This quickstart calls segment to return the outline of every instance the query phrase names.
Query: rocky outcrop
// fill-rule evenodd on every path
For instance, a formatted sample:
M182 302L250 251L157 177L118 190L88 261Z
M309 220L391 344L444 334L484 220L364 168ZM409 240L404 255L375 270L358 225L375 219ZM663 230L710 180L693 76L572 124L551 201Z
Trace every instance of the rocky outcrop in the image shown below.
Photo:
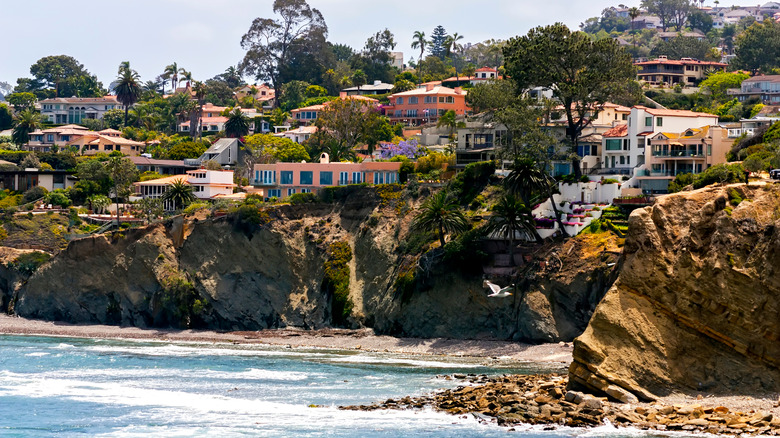
M380 333L414 337L440 337L524 340L533 342L570 341L583 331L598 301L609 286L611 269L606 265L617 258L600 252L582 255L585 240L574 240L560 252L568 269L526 271L530 278L518 284L518 293L509 298L487 299L481 275L451 269L434 250L428 269L415 268L416 259L403 252L402 245L409 239L412 214L367 187L335 202L280 206L270 211L262 226L249 226L232 217L211 218L204 214L174 220L121 234L92 237L74 241L27 280L13 287L13 312L25 317L81 323L123 324L142 327L157 326L201 327L222 330L252 330L287 327L316 329L332 325L333 296L324 285L328 248L335 242L347 242L353 255L349 263L349 298L354 306L347 322L354 327L369 327ZM396 280L409 267L416 273L413 286L401 292Z
M619 277L597 308L584 334L576 339L570 376L572 386L603 392L612 386L643 399L653 399L673 391L715 393L747 393L780 391L780 224L780 189L773 185L761 186L735 186L711 188L660 197L654 206L634 211L630 217L622 268Z

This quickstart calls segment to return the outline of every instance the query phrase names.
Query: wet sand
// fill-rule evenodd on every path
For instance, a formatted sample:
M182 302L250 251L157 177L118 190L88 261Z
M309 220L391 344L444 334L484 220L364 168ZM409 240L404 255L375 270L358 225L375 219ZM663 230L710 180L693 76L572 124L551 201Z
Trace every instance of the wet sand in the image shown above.
M556 363L566 366L572 361L572 343L532 345L505 341L481 340L462 340L439 338L428 339L404 338L376 335L369 329L354 330L336 329L309 330L291 329L252 331L221 332L202 330L147 329L101 325L80 325L27 319L0 314L0 334L55 336L86 338L125 339L189 342L255 344L296 347L306 347L429 355L445 355L469 357L499 357L506 360Z

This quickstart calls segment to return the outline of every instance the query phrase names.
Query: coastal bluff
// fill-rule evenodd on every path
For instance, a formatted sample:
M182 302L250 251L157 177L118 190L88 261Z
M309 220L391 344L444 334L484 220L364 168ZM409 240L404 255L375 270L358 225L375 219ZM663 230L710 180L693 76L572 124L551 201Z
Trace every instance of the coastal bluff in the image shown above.
M598 306L585 332L574 341L573 361L569 373L570 387L606 394L622 401L651 400L677 392L692 394L739 394L780 392L780 205L780 188L775 184L751 185L738 184L724 187L712 187L660 197L653 206L636 210L631 214L619 276Z
M487 299L481 269L469 272L446 265L439 251L414 253L410 248L417 237L410 229L415 207L425 198L401 197L370 187L356 187L346 196L334 201L275 206L261 211L258 223L249 224L238 215L215 216L205 211L140 228L75 240L26 279L6 266L0 266L0 310L27 318L83 324L106 324L126 326L196 328L223 331L250 331L280 328L321 329L330 327L371 328L378 334L419 338L486 339L538 342L571 341L584 330L595 306L608 288L617 255L598 252L580 257L577 239L570 244L571 269L524 281L514 297ZM337 296L327 273L339 262L348 270L347 305L336 305ZM334 261L335 248L350 256Z

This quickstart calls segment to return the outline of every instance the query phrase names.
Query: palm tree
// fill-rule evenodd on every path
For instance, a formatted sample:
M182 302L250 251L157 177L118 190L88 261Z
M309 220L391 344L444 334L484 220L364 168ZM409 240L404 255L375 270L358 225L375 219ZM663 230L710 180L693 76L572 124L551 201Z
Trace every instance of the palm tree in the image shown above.
M236 107L228 114L228 120L224 123L226 137L237 138L243 137L249 133L249 120L243 113L240 107Z
M454 110L448 110L441 116L437 122L437 127L444 127L448 128L449 132L449 140L451 144L454 139L454 133L456 128L465 128L465 123L457 120L457 116Z
M628 13L631 19L631 25L632 31L634 28L634 21L641 13L638 7L633 7L629 9Z
M513 169L504 181L505 188L512 194L518 194L526 205L532 205L532 200L540 194L548 196L557 221L560 229L563 235L568 236L565 231L553 197L552 189L554 185L554 181L551 176L538 167L532 159L520 159L515 161Z
M465 37L460 35L456 32L446 38L445 42L446 50L446 56L451 57L452 53L460 51L463 47L457 42ZM459 76L457 66L453 60L453 65L455 69L456 75L456 87L459 82Z
M468 229L468 222L462 212L456 198L449 196L445 190L441 190L423 203L420 209L420 213L415 217L412 223L412 229L415 230L437 232L441 246L444 247L446 234L454 234L463 232Z
M173 64L166 66L162 75L160 76L163 78L171 81L172 89L172 93L174 93L176 89L176 85L178 81L179 68L175 61Z
M119 73L114 90L118 100L125 106L125 112L124 125L127 126L128 112L130 107L139 100L142 92L140 81L140 77L137 72L129 68L129 62L126 61L120 64Z
M31 109L25 109L17 117L16 123L12 132L12 140L16 145L21 146L29 142L29 134L39 129L42 125L41 117Z
M428 42L425 38L425 33L420 31L415 31L413 35L413 41L410 47L414 49L419 48L420 50L420 56L418 62L418 76L422 81L422 63L421 65L423 55Z
M178 72L182 75L181 80L181 81L185 81L187 82L187 86L185 87L189 88L191 87L192 77L192 73L182 68Z
M204 103L205 93L205 87L203 83L199 81L196 81L193 87L197 103L195 110L190 115L190 131L191 138L195 139L197 137L202 133L201 128L202 108Z
M522 201L511 194L506 193L492 209L492 214L486 226L486 232L492 234L496 233L509 241L509 254L512 265L514 265L514 242L515 236L519 233L527 233L538 237L533 219L531 216L531 212Z
M169 201L173 204L174 210L184 208L195 200L192 186L184 182L183 179L177 179L167 189L164 194L162 199L165 201Z

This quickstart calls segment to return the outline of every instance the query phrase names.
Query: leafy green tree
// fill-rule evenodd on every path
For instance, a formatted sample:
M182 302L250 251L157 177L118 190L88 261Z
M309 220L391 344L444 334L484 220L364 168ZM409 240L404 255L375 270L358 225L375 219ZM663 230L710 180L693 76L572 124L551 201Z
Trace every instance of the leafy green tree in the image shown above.
M438 236L442 248L445 244L445 236L448 234L458 234L466 231L469 226L466 218L461 210L456 198L449 196L445 190L440 190L423 203L418 214L413 220L412 225L412 229L417 231L436 232Z
M696 9L691 12L688 17L688 22L691 28L699 30L706 34L708 34L712 30L713 26L713 20L711 16L707 13L701 10Z
M240 73L253 75L258 79L269 81L274 87L277 106L281 95L281 85L286 82L282 70L291 65L296 52L305 53L312 46L320 46L327 47L325 40L328 30L323 17L319 10L310 7L306 0L274 0L273 12L280 17L276 19L264 18L256 18L247 33L242 37L241 45L247 52L239 67Z
M225 136L233 138L240 138L246 136L249 131L249 120L243 113L239 107L235 107L228 115L228 119L225 123Z
M123 104L125 108L124 119L124 125L127 125L128 112L130 107L138 101L141 95L142 91L140 83L140 77L136 71L131 69L128 62L124 62L120 67L119 72L114 89L118 101Z
M780 24L772 20L765 20L761 23L756 23L752 25L736 37L736 47L735 49L736 57L732 62L735 68L740 68L748 70L754 73L760 72L764 74L771 72L771 70L780 66Z
M113 109L105 112L102 119L105 125L109 128L118 130L122 128L123 124L124 116L122 110L118 109Z
M174 210L180 210L185 208L195 200L192 186L181 180L176 180L168 187L163 196L163 200L171 202L174 206Z
M205 82L204 87L205 101L218 106L234 106L236 103L232 88L226 82L210 79Z
M441 116L439 118L437 122L437 127L446 127L449 131L449 141L452 142L454 141L454 133L457 128L465 128L466 124L462 121L458 121L456 113L452 110L448 110Z
M307 91L311 85L309 83L301 81L290 81L282 86L282 96L280 102L281 108L287 111L301 107L301 104L308 98Z
M202 142L188 141L182 141L170 147L170 148L166 154L167 159L176 160L182 160L188 158L198 158L208 149Z
M42 124L41 116L37 113L30 109L26 109L19 114L18 116L12 132L12 140L16 145L21 146L27 144L29 141L29 134L36 130L41 128Z
M98 214L100 214L111 204L111 200L107 196L101 195L92 195L87 198L87 202L90 206L90 210L92 210Z
M367 76L362 70L358 69L353 74L351 78L353 85L357 87L359 92L361 86L365 85L367 82Z
M328 105L319 113L316 125L319 129L318 134L326 138L325 143L331 145L335 143L339 149L353 150L360 143L368 144L370 154L379 140L391 140L392 132L387 127L386 119L382 116L374 105L366 100L352 99L336 99Z
M713 60L712 49L708 42L694 37L677 36L666 41L659 42L651 51L652 56L666 55L670 59L677 60L683 58L691 58L701 60Z
M120 196L126 198L130 195L131 186L133 182L137 181L138 177L138 170L134 163L129 158L115 157L110 157L105 164L105 170L111 178L113 189L117 213L117 223L118 225L120 212L118 201Z
M522 201L510 194L504 194L499 200L491 209L491 215L486 226L486 232L491 234L495 233L509 241L509 254L512 265L514 265L514 242L516 236L526 234L539 237L535 227L535 223L530 211Z
M71 205L71 201L66 191L62 189L57 189L48 193L44 199L44 203L59 206L63 208L67 208Z
M6 96L6 100L12 105L17 112L20 112L28 109L32 109L34 105L37 100L35 94L28 92L22 92L10 94Z
M689 0L642 0L641 6L651 14L658 16L661 21L662 27L664 31L673 26L678 32L681 31L687 20L688 15L694 10Z
M393 93L398 93L415 89L416 85L412 82L404 79L401 79L396 81L392 90L390 91Z
M582 129L598 114L599 107L620 93L634 80L636 72L629 54L612 39L593 41L583 32L571 32L564 24L558 23L550 26L534 28L525 36L511 39L504 49L506 72L515 82L520 93L536 85L553 89L553 95L562 103L567 119L567 136L572 148L572 163L575 175L579 178L581 174L579 157L575 152Z
M34 93L44 90L49 89L54 91L53 96L64 97L76 96L81 97L98 97L104 94L102 85L93 74L92 76L74 57L63 55L47 56L38 60L30 68L30 72L34 78L31 82L19 80L17 88Z
M749 78L748 74L741 72L716 72L707 76L705 80L701 82L700 87L709 90L714 100L721 102L727 98L727 90L733 88L740 88L743 81Z
M142 213L144 218L148 221L152 221L162 216L165 212L162 198L145 197L136 202L136 206Z
M0 103L0 131L5 130L13 126L13 114L9 106L3 103Z
M265 152L278 162L293 162L310 161L311 159L305 147L304 146L289 139L283 138L282 141L272 144L265 149Z

